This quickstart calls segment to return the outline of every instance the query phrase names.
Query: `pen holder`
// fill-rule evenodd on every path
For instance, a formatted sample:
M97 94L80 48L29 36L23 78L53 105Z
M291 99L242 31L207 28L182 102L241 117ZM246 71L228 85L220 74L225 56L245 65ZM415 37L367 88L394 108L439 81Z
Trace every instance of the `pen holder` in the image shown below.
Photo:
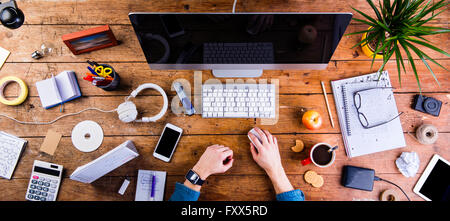
M101 64L102 66L111 68L112 70L112 72L110 76L114 79L108 85L102 86L96 86L106 91L110 91L115 90L117 89L120 83L120 77L117 73L112 66L105 64Z

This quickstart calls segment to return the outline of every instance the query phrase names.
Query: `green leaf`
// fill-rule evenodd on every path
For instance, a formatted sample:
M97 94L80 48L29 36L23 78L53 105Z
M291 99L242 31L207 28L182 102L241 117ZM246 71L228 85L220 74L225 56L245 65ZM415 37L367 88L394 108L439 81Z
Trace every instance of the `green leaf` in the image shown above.
M419 78L414 62L414 61L409 51L407 46L405 45L403 40L399 40L400 45L402 46L406 53L409 61L413 70L414 74L418 84L420 93L422 92Z
M405 73L406 75L407 71L406 73L406 68L405 68L402 56L398 46L396 42L394 45L394 50L396 51L396 55L399 55L400 61L402 66Z
M376 19L373 18L369 16L365 13L353 7L350 7L357 12L370 21L374 23L376 23Z
M363 39L358 43L351 48L353 48L357 47L355 46L363 45L367 44L373 40L377 37L377 34L371 34L367 35L370 36Z
M426 61L422 55L422 52L414 46L411 44L405 41L404 43L410 47L418 56L423 62L426 66L427 68L431 73L438 85L440 86L440 84L434 73L431 68Z
M387 63L394 52L394 50L386 50L384 54L383 55L383 63L381 67L379 68L377 72L378 72L382 71L386 64Z
M370 32L370 30L363 30L365 31L360 31L347 34L343 35L346 36L358 34L367 33L365 32Z
M366 0L372 8L374 11L378 19L379 20L381 21L382 19L380 13L372 1L373 0Z
M408 37L406 37L406 40L419 44L420 44L434 50L439 52L449 57L450 57L450 54L449 54L446 52L434 46L423 41L422 41Z
M403 63L402 58L400 53L399 52L398 48L397 43L394 43L394 48L396 57L396 61L398 73L398 75L400 87L402 86L401 79L401 72L400 63L401 61L403 65ZM405 72L406 74L406 71Z
M447 71L449 71L449 70L441 65L433 59L423 52L422 53L423 56L437 65Z
M357 21L358 21L368 25L372 27L376 27L377 25L375 23L371 23L370 21L363 20L355 18L351 19Z

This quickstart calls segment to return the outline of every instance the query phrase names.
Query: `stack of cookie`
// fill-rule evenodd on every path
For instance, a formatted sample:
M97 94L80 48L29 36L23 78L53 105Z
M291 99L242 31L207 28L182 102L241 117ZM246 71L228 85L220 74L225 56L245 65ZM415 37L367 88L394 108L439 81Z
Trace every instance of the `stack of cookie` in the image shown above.
M304 174L304 178L306 182L312 185L313 187L318 188L322 187L324 183L324 181L323 177L319 175L314 171L310 171L312 170L308 171Z

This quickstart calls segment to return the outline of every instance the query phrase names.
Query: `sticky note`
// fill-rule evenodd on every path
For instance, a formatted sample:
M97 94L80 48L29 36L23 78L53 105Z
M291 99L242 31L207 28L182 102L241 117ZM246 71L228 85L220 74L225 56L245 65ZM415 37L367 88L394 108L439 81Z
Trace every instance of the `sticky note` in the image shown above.
M11 53L7 50L1 47L0 48L0 69L1 69L3 65L6 61L10 54Z
M62 136L62 134L56 132L51 130L49 130L41 146L40 151L44 152L48 154L53 155L55 151Z

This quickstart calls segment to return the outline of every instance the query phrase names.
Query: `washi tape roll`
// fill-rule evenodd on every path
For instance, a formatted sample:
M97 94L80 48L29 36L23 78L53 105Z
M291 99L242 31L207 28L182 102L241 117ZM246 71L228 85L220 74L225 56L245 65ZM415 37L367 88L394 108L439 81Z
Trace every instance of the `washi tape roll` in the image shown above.
M416 131L416 136L419 142L426 145L435 143L438 137L438 131L436 127L430 124L422 124Z
M383 201L398 201L399 198L398 197L396 193L393 189L390 189L383 191L380 196L380 200Z
M8 76L3 78L0 80L0 102L7 105L18 105L24 102L26 99L28 95L28 88L24 81L19 78L12 76ZM19 84L20 88L20 92L19 96L15 99L11 100L7 100L5 96L4 95L4 90L7 85L14 82L15 82Z

